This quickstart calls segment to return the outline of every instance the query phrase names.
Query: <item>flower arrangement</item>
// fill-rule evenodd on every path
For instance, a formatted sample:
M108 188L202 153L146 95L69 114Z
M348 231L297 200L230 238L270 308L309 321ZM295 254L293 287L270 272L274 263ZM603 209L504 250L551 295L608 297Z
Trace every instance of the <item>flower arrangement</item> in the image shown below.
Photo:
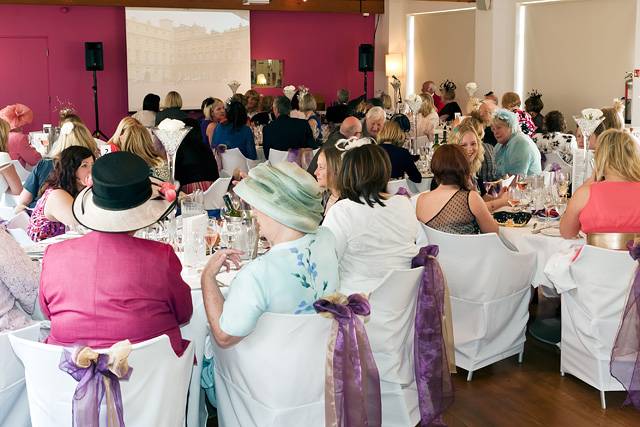
M291 85L289 85L285 87L284 86L283 91L284 95L291 100L292 100L293 97L296 91L296 90L295 86Z
M73 130L75 126L74 127L74 123L67 121L62 126L60 130L60 134L61 136L66 135L70 135Z
M176 131L181 129L185 126L183 122L179 120L167 118L168 119L164 119L158 126L158 130L159 129L166 131Z
M422 104L422 99L419 95L415 94L410 94L405 100L405 102L410 109L414 114L418 112L419 109Z
M465 89L469 97L473 97L477 91L478 87L476 82L469 82L465 85Z

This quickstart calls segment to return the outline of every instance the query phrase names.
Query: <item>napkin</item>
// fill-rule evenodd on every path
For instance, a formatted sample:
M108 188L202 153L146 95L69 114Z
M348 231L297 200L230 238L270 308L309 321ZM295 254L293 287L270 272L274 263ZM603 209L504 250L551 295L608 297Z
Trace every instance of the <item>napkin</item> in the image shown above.
M182 239L184 250L184 261L186 265L196 265L204 261L205 253L204 237L208 223L208 216L204 214L197 215L183 218L182 223L182 231L183 235Z

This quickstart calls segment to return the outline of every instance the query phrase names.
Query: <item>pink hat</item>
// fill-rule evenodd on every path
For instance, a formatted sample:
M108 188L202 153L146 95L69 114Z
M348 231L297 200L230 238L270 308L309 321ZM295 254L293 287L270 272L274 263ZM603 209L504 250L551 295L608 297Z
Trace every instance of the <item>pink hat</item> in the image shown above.
M16 104L12 105L9 105L0 110L0 117L9 123L11 130L19 128L25 125L30 124L33 120L33 112L30 108L25 105L21 104Z

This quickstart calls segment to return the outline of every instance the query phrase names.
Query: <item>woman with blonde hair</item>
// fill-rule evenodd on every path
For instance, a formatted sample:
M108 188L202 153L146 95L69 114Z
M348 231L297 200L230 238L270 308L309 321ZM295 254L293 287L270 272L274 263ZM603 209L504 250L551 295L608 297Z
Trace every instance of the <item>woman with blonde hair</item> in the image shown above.
M409 151L403 147L405 140L405 134L402 130L399 124L394 121L386 121L382 129L378 134L377 139L378 144L385 150L389 157L391 164L391 179L404 179L406 174L410 180L416 183L421 183L422 176L415 164L413 157Z
M99 157L99 150L95 140L86 126L80 122L75 114L66 117L61 124L60 134L58 138L49 153L49 158L42 159L35 167L24 182L24 187L21 193L15 210L18 212L27 208L34 208L39 198L39 191L42 186L49 177L54 168L54 159L58 157L61 152L72 146L80 146L89 149L95 157Z
M255 114L259 112L260 94L256 90L250 89L244 95L246 100L246 104L247 114L249 118L252 118Z
M156 126L164 120L164 119L169 118L178 120L182 120L188 117L188 116L185 112L181 110L183 103L181 95L175 91L169 91L166 95L163 101L163 110L156 114L155 123Z
M150 134L148 130L140 124L134 124L126 129L120 137L119 142L120 150L132 153L143 159L150 169L151 175L164 181L168 181L171 179L167 162L159 155L155 151L153 147L153 142Z
M221 100L217 98L213 98L213 103L209 107L205 109L205 117L209 122L205 130L207 145L211 144L216 127L220 124L226 122L226 116L225 103Z
M427 136L430 142L434 141L435 130L439 122L439 118L437 110L434 103L433 97L429 94L421 95L423 101L417 115L417 136Z
M23 188L21 180L16 171L15 167L12 163L12 160L8 152L8 138L10 131L10 127L7 121L0 118L0 195L6 192L12 195L19 195Z
M299 109L304 115L311 128L313 136L315 140L319 140L321 135L321 121L319 117L316 113L317 105L315 98L310 93L306 93L302 98L299 104Z
M625 234L630 233L640 237L640 165L640 150L634 137L622 130L610 129L598 136L598 147L595 153L595 163L593 179L586 182L574 193L560 222L560 232L564 238L574 238L580 230L585 233L589 244L600 245L600 234L606 233ZM634 239L622 236L621 240L617 239L620 247L606 246L612 249L626 249L626 240Z
M136 119L130 116L128 116L121 119L113 135L107 142L111 149L111 152L119 151L121 149L120 144L121 138L126 130L131 127L141 125L141 123Z

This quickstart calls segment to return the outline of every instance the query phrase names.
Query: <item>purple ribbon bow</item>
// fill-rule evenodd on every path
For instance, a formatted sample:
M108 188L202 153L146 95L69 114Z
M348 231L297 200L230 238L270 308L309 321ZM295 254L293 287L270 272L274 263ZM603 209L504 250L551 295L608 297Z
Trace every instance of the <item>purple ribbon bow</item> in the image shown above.
M288 150L287 160L288 162L297 163L299 158L300 150L299 148L292 148Z
M623 314L622 321L615 340L611 355L610 370L611 375L623 385L628 394L625 405L632 404L636 409L640 410L640 298L640 267L637 267L634 278ZM631 257L636 261L640 261L640 243L631 241L627 245Z
M407 189L408 188L403 187L399 187L397 191L396 190L396 195L398 195L405 196L410 198L411 196L411 195Z
M328 374L327 383L330 387L325 387L325 406L334 410L326 410L327 416L326 425L333 425L331 418L335 417L336 425L343 427L372 427L381 426L381 406L380 381L378 372L363 323L357 316L367 316L370 312L370 306L366 298L358 293L348 296L348 303L344 304L335 303L326 299L320 299L313 304L317 313L330 313L336 321L337 325L335 340L330 342L329 352L333 343L333 353L328 355L329 359L327 364Z
M71 352L65 349L58 367L73 377L78 383L73 397L72 410L73 427L100 427L100 410L102 401L108 388L112 396L107 396L107 404L112 398L115 405L115 409L120 427L124 427L123 405L118 376L109 370L109 354L99 354L97 361L84 368L77 365ZM132 369L131 367L121 378L129 379Z
M412 259L412 268L424 266L422 278L418 293L415 322L414 349L414 365L422 426L445 426L442 416L447 408L454 402L454 391L449 370L443 333L443 322L445 290L444 276L436 259L439 249L437 245L430 245L420 249L419 253Z

